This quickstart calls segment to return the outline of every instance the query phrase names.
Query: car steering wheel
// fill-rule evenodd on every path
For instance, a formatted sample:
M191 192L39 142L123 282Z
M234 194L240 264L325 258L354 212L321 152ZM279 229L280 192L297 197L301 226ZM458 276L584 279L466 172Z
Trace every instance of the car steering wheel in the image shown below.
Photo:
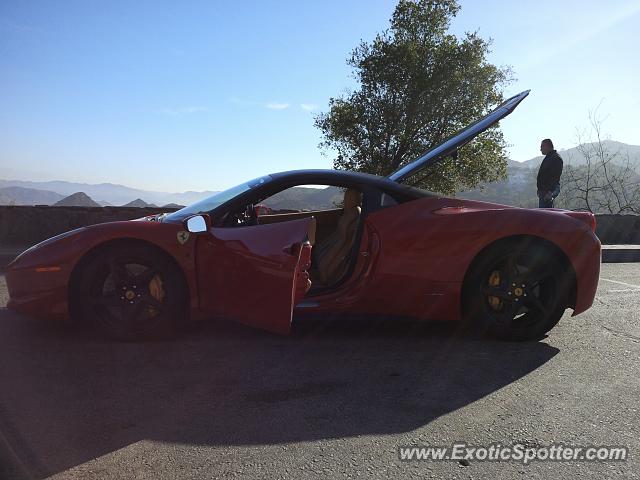
M246 226L257 225L258 221L254 206L251 203L245 206L244 211L234 211L230 212L224 217L223 221L224 227L231 227Z
M258 225L258 216L254 204L248 204L245 208L243 225L247 226L254 225Z

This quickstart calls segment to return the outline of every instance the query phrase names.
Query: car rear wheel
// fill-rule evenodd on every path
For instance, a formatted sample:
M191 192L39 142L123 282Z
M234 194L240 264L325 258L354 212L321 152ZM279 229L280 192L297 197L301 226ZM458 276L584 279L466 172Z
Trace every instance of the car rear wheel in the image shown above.
M502 339L519 341L540 339L557 324L566 309L567 301L567 276L557 256L549 249L539 245L522 246L517 244L492 249L485 254L476 265L466 281L463 301L464 319L468 327Z
M181 273L168 257L150 247L139 245L124 246L107 248L94 255L83 268L79 276L79 283L76 289L78 309L83 320L91 325L100 333L112 339L123 340L135 340L165 337L185 314L186 290Z

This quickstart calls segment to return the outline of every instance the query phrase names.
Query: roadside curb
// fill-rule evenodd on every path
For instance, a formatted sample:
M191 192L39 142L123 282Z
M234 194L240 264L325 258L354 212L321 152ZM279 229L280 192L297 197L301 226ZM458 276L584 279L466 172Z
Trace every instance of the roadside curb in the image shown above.
M617 263L636 262L640 262L640 245L602 245L602 263Z

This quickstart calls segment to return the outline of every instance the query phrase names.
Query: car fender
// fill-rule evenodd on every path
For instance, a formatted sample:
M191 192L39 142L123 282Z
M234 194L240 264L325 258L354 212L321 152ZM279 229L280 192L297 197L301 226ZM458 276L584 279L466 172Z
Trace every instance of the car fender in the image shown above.
M6 273L10 296L18 299L28 291L31 296L50 291L46 298L55 304L51 307L52 316L59 317L68 315L68 286L75 268L86 255L105 245L115 242L130 241L143 241L153 245L169 255L183 272L190 292L191 308L197 307L198 301L195 271L194 247L198 236L185 231L181 224L146 221L119 221L87 226L46 240L25 251L7 266Z
M427 296L443 306L430 313L434 316L444 318L460 318L460 294L465 275L474 258L486 247L498 241L515 236L537 237L553 243L564 253L576 271L579 309L592 302L599 270L600 254L600 243L587 224L569 216L560 210L533 210L459 199L431 197L409 202L372 213L368 219L380 235L381 251L376 263L377 283L389 286L390 298L398 298L397 302L404 305L411 300L405 292L422 297Z

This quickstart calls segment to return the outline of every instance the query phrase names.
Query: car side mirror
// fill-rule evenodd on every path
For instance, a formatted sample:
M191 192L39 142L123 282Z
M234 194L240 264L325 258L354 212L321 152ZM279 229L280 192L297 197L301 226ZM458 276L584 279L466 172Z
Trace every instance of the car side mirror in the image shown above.
M208 231L211 224L210 217L205 214L200 214L188 218L185 222L185 228L188 232L193 233L200 233Z

